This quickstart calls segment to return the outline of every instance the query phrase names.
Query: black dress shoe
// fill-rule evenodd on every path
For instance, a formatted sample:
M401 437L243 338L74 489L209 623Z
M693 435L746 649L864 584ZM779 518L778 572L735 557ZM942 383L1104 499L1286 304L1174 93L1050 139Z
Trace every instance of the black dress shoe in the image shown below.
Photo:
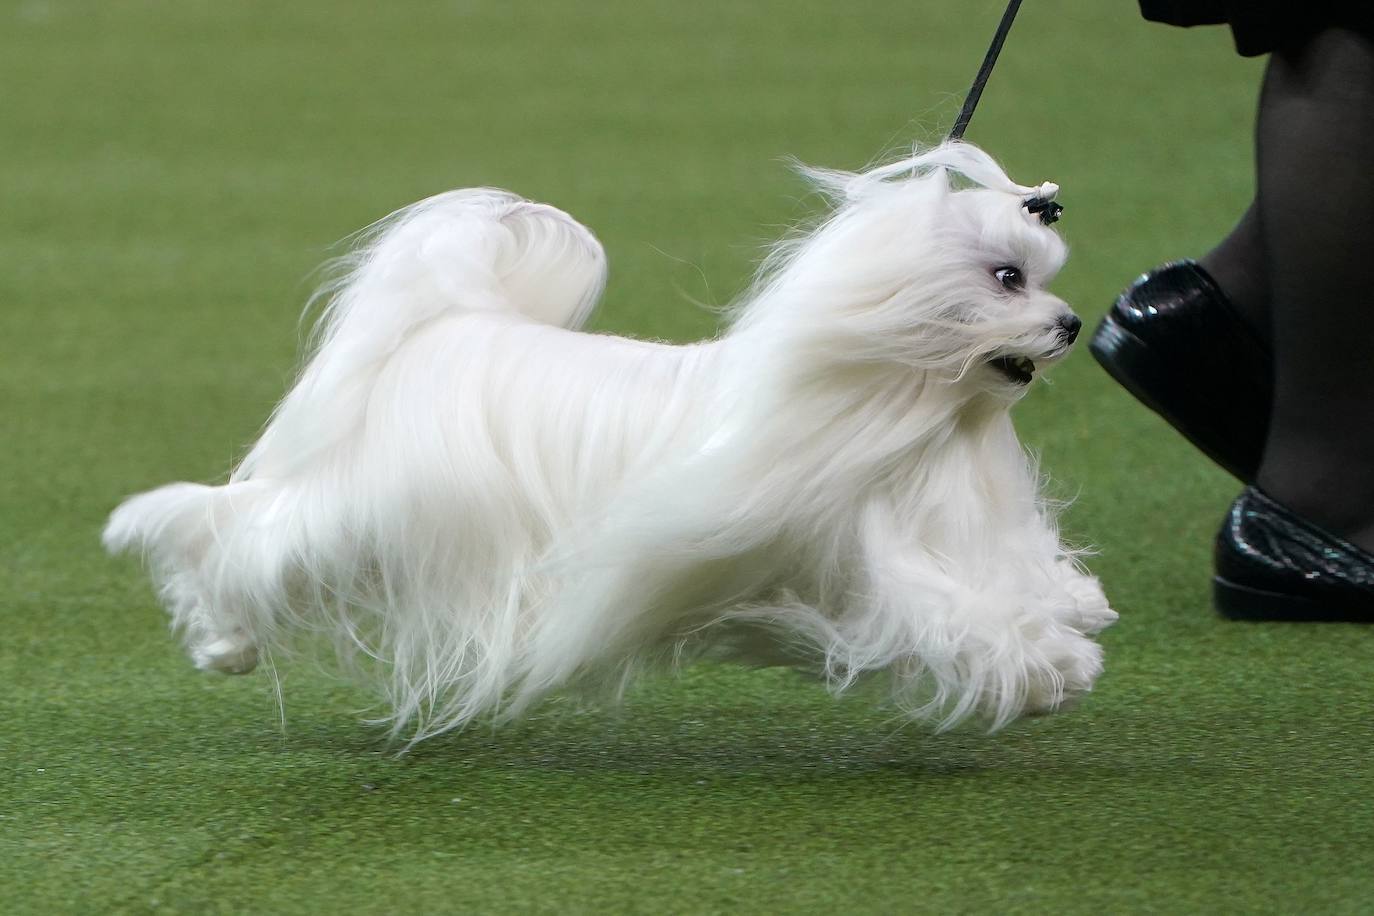
M1255 479L1264 447L1272 398L1272 359L1267 347L1239 316L1225 294L1197 263L1179 260L1144 275L1121 294L1096 331L1090 345L1092 354L1114 379L1222 467L1247 484Z
M1233 505L1216 539L1215 554L1214 603L1221 614L1229 618L1255 620L1374 622L1374 556L1308 522L1252 487L1247 487Z

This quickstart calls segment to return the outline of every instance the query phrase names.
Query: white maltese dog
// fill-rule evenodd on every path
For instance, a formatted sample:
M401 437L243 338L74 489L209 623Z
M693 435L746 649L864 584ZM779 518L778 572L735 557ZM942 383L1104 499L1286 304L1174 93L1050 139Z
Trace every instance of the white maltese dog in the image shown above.
M1115 619L1100 587L1062 544L1008 414L1038 370L1066 354L1081 322L1045 287L1065 261L1065 244L1036 214L1058 189L1017 185L980 149L949 143L866 173L810 172L835 205L815 230L778 245L720 338L682 346L580 332L605 282L604 252L593 234L560 210L488 188L447 192L399 211L368 232L332 293L312 358L226 486L177 483L131 498L113 513L103 536L110 551L141 550L198 667L242 674L307 633L324 634L346 657L375 659L389 692L391 725L423 739L487 713L510 717L555 687L599 681L619 684L648 663L703 655L813 669L838 690L871 673L886 672L903 713L946 727L975 714L995 729L1024 713L1047 712L1090 688L1101 669L1101 648L1089 638Z

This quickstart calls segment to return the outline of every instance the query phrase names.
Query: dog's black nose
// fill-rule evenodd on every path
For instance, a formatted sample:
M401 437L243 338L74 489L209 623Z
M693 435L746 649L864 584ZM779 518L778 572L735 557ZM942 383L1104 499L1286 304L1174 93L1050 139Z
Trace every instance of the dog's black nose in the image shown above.
M1059 320L1060 332L1067 345L1073 344L1077 337L1082 326L1081 320L1075 315L1070 315Z

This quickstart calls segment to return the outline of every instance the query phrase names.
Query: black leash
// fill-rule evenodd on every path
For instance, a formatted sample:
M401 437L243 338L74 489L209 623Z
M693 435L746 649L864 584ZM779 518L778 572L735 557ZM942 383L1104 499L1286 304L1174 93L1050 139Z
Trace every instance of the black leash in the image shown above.
M962 139L983 91L992 71L1021 4L1021 0L1010 0L961 110L949 135L950 140Z
M973 83L948 137L949 142L962 139L998 58L1004 43L1023 0L1009 0L1008 4ZM1037 215L1043 224L1048 225L1058 220L1063 207L1052 200L1037 196L1025 201L1024 205L1030 213Z

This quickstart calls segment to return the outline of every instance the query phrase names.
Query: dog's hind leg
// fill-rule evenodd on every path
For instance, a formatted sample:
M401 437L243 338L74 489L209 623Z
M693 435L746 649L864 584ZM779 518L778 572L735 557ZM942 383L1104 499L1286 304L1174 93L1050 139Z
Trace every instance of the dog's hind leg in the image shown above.
M104 544L112 552L138 551L144 555L175 629L181 632L192 659L199 668L237 674L251 671L257 664L259 646L274 627L273 610L285 603L284 557L290 553L282 538L290 538L290 526L271 518L278 494L260 482L246 482L217 487L186 483L170 485L130 498L113 513L104 533Z

